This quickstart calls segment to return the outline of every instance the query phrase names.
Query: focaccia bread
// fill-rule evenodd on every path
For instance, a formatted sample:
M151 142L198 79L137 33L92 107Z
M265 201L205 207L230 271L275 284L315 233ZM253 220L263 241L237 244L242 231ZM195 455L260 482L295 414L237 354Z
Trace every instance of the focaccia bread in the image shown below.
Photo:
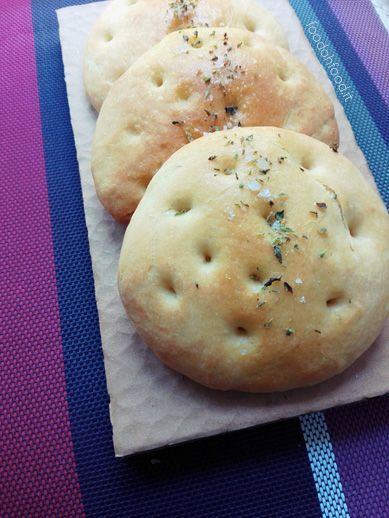
M309 136L277 128L241 128L205 136L180 149L162 167L150 184L126 231L119 264L119 290L128 315L144 340L165 364L200 383L218 389L258 392L279 391L316 384L343 371L369 347L378 335L389 310L389 217L374 187L349 160Z
M92 152L92 170L98 196L107 210L120 222L128 222L153 175L174 151L207 132L238 126L271 126L284 127L310 135L336 147L338 143L338 131L332 103L320 84L296 58L286 50L269 44L259 36L240 29L223 29L203 28L178 31L170 34L138 60L113 86L98 117Z
M84 59L84 82L87 94L93 106L99 111L104 100L113 83L146 51L161 40L166 34L181 28L203 26L225 26L246 29L263 37L272 43L288 48L286 36L272 15L253 0L113 0L108 5L96 22L92 29L87 42Z

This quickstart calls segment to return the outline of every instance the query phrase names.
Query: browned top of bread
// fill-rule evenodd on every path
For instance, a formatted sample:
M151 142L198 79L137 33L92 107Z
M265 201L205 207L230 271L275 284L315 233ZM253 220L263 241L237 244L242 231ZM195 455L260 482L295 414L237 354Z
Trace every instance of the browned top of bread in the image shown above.
M276 128L241 128L205 136L180 149L162 167L150 184L126 231L119 267L119 287L124 305L137 330L159 358L172 368L205 385L223 390L276 391L315 384L342 371L367 349L377 336L388 313L389 300L389 217L376 191L351 162L322 143L304 135Z
M259 36L240 29L223 29L203 28L172 32L133 65L113 86L98 117L92 153L92 169L98 194L105 207L118 221L127 222L139 202L150 179L172 153L190 141L208 132L235 126L256 126L269 125L289 128L315 137L330 145L338 145L338 131L332 103L320 84L296 58L285 49L271 45Z
M284 32L270 13L253 0L112 0L102 13L91 30L86 47L84 61L84 81L87 93L93 106L99 110L112 84L143 54L167 34L181 28L203 26L233 27L246 29L263 37L270 42L287 48L287 41Z

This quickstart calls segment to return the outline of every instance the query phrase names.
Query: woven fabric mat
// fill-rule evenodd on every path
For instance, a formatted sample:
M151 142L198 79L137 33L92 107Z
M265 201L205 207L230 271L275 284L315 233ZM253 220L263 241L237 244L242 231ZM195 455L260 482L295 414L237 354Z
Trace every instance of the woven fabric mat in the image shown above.
M0 404L1 453L0 516L186 517L387 516L389 456L389 397L382 397L354 405L200 441L125 460L114 458L95 294L78 167L69 116L55 9L83 1L55 0L0 0L0 149L0 226ZM307 25L314 21L321 38L327 42L343 78L352 92L352 103L337 93L386 204L389 200L389 140L388 35L368 0L290 0L319 60L323 60Z

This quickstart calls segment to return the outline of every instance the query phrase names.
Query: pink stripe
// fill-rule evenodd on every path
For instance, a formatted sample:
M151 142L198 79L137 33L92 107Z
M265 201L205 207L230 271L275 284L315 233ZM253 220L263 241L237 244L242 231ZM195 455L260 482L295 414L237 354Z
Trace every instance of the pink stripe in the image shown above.
M388 35L383 25L380 21L370 1L371 0L327 0L329 5L343 28L350 42L359 56L365 67L379 91L385 102L389 105L388 71L389 39Z
M0 378L1 404L0 419L1 439L0 512L1 516L84 516L72 444L67 402L50 222L41 129L30 1L24 0L0 0L0 179L0 337L1 371Z

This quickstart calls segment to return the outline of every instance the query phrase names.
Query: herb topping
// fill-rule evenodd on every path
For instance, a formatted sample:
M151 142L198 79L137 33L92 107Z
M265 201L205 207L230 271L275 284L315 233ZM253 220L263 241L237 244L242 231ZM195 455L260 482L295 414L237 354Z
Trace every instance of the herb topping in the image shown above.
M278 261L282 264L282 255L280 247L278 245L274 245L273 248L274 254Z
M285 289L290 293L293 293L293 289L288 282L284 282L283 284Z
M238 107L236 106L226 106L225 109L225 111L227 114L232 116L235 115L238 109Z
M279 281L281 280L282 276L283 275L279 275L281 276L271 277L264 283L264 287L268 287L272 285L274 282Z

